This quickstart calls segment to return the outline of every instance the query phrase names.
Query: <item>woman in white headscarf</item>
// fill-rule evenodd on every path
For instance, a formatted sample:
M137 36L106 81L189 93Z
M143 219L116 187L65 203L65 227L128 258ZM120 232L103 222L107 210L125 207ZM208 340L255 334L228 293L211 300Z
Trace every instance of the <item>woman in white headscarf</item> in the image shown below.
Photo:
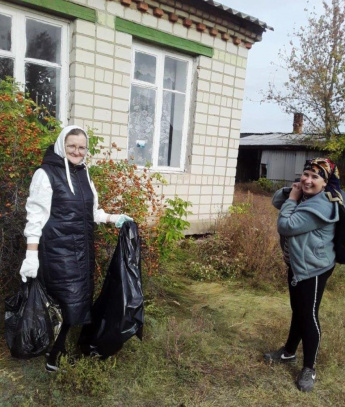
M67 126L62 130L55 143L47 149L40 168L34 173L26 206L27 214L27 222L24 232L27 242L26 257L19 272L24 282L29 278L39 278L49 294L58 302L62 311L63 323L59 334L47 358L46 371L57 371L60 356L66 353L65 343L68 331L72 325L91 323L90 314L93 295L94 254L93 233L94 222L99 223L113 222L116 227L121 227L124 222L133 219L123 214L109 214L98 208L98 196L85 164L85 160L88 149L88 137L85 131L77 126Z

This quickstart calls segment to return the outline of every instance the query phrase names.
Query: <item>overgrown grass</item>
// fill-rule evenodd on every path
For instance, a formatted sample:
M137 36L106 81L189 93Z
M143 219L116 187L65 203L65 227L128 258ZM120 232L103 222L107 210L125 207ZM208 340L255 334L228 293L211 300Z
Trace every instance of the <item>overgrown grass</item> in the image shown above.
M196 260L193 258L188 260L188 266L187 275L193 279L201 281L214 281L224 279L233 279L237 280L245 278L252 286L262 288L269 283L279 289L285 284L285 265L283 261L276 226L277 211L271 204L271 197L254 195L250 192L241 191L236 192L236 200L230 209L230 213L219 218L216 230L216 234L200 240L195 244L197 253Z
M258 195L272 196L275 191L287 185L284 181L273 181L269 179L265 178L260 178L256 181L240 183L236 184L236 188L237 194L240 190L245 192L249 191L253 194Z
M290 312L288 294L284 284L285 276L283 270L279 287L265 279L265 285L253 285L254 275L242 273L231 279L217 278L212 281L199 281L187 277L189 261L200 262L200 248L205 242L201 241L186 240L176 248L162 267L160 275L143 281L146 298L146 318L143 343L133 337L117 355L105 361L87 358L81 358L73 369L65 363L58 375L44 372L44 357L23 361L11 358L3 340L3 321L0 327L0 407L42 406L55 407L69 406L96 407L110 406L129 407L183 407L274 406L343 406L345 393L343 383L345 379L344 365L345 325L345 267L337 267L326 289L320 312L320 317L323 330L323 339L318 359L316 388L312 394L301 394L293 383L302 363L301 349L298 354L299 359L296 366L271 366L263 363L262 356L264 352L281 346L285 341L289 326ZM70 351L74 354L73 344L78 333L76 328L69 341ZM263 280L270 270L259 276ZM256 255L260 256L262 252L258 247ZM273 221L277 213L272 212Z
M345 375L343 368L345 357L342 350L345 344L343 311L345 304L343 271L337 269L321 306L321 319L324 336L319 357L317 386L312 394L302 394L295 388L294 381L301 366L301 352L297 366L268 366L262 362L262 353L280 346L284 343L288 329L290 312L287 293L254 291L247 284L232 281L207 283L187 280L177 274L173 280L177 282L175 288L167 279L160 281L156 290L162 292L148 308L144 339L142 343L135 339L130 340L119 354L105 362L94 359L81 359L74 368L64 365L65 372L54 374L44 373L42 357L29 361L18 361L10 358L6 349L2 346L0 374L2 387L1 406L126 406L189 406L289 406L339 406L343 405Z

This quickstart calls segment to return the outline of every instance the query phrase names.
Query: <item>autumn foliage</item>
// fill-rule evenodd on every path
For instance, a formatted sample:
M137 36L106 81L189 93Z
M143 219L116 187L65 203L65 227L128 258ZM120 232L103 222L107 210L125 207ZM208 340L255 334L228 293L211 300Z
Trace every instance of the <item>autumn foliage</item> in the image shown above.
M165 208L161 191L161 186L165 181L159 173L151 172L148 167L139 172L135 164L131 164L127 160L115 161L110 158L109 152L104 152L105 157L89 169L99 195L99 204L107 213L124 213L132 217L138 223L142 244L142 261L147 272L150 276L158 271L160 251L158 244L158 226ZM100 275L105 269L107 263L114 250L117 240L118 230L113 225L101 224L96 230L96 272ZM112 148L117 148L114 144Z
M7 285L17 273L24 256L26 243L23 234L26 219L25 204L32 175L41 162L42 156L45 149L56 137L60 125L53 117L47 116L43 108L38 108L31 99L26 99L16 84L9 80L0 82L0 239L0 283L2 288Z

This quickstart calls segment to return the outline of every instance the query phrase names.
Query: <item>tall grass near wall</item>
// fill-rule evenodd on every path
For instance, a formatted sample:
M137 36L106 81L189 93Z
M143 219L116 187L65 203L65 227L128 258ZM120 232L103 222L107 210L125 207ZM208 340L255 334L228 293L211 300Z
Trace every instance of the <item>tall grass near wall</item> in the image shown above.
M219 218L215 235L202 240L198 244L198 261L192 261L188 273L193 279L208 281L226 278L247 278L255 286L270 283L282 287L286 280L286 268L283 260L276 225L278 211L270 203L271 197L253 194L249 192L237 191L236 199L228 214Z

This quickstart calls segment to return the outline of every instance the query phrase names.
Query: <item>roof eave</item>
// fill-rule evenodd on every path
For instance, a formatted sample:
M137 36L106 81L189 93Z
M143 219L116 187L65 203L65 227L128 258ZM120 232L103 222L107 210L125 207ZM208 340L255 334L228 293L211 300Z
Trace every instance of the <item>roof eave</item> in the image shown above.
M248 22L261 28L263 32L267 30L271 30L274 31L274 28L270 26L266 23L262 21L255 17L251 16L247 14L226 6L220 3L213 0L200 0L210 5L231 15L242 19L248 21Z

